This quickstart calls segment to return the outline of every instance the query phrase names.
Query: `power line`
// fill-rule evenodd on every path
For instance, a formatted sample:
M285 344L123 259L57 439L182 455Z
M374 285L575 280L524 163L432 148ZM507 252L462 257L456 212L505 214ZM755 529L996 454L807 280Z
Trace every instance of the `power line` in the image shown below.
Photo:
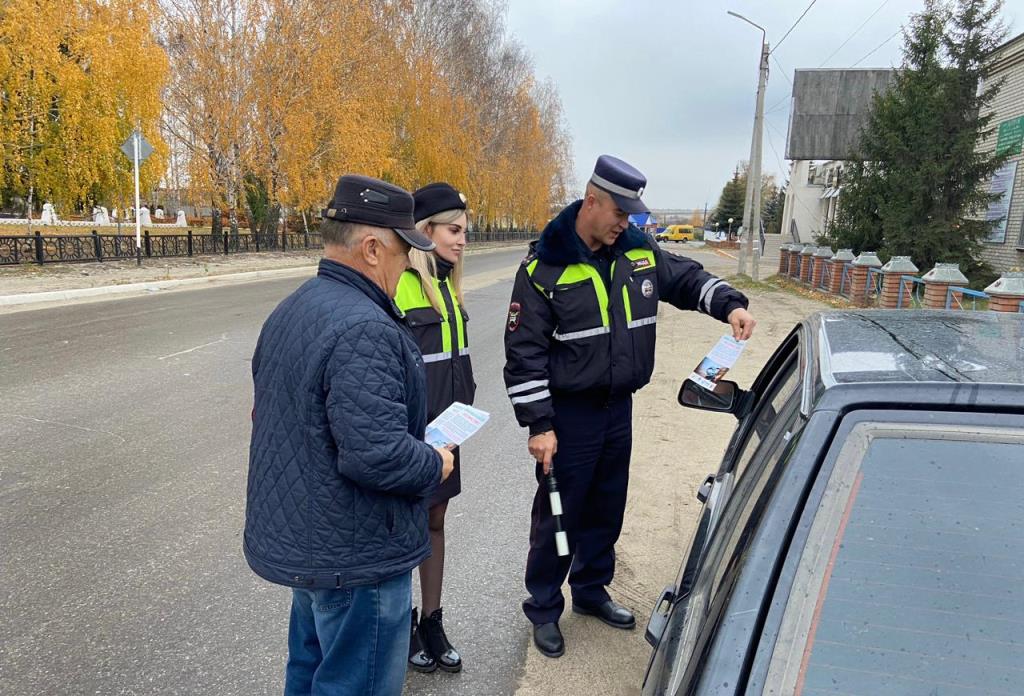
M861 25L856 28L844 42L837 47L829 57L824 60L819 67L823 67L827 63L861 31L891 0L884 0L881 4Z
M785 69L775 56L772 53L772 57L779 69L781 73L789 83L792 87L792 81L789 77Z
M818 0L812 0L808 6L796 21L776 44L772 51L777 50L778 48L796 27Z
M871 51L855 63L850 67L855 67L868 58L887 44L894 38L901 33L903 29L902 24L898 30L893 34Z

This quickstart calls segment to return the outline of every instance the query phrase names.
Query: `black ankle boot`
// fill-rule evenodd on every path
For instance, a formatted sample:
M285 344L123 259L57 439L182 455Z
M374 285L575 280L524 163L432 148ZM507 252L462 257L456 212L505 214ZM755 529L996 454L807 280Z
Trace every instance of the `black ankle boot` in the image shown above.
M448 640L443 627L442 618L442 609L437 609L429 617L425 616L420 620L420 635L427 653L431 656L441 669L448 672L459 672L462 667L462 661L460 655Z
M431 673L437 669L437 663L431 655L424 649L419 632L419 623L417 620L417 610L414 606L412 610L412 623L408 662L410 667L414 670L423 673Z

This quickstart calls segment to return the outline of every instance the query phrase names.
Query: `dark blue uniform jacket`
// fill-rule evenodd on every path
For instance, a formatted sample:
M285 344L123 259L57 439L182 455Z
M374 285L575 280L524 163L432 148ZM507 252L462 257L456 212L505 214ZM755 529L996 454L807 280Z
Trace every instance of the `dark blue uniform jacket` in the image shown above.
M422 358L408 329L397 323L399 313L391 300L365 276L343 265L323 259L316 278L309 280L277 307L265 323L252 362L255 393L243 551L251 568L265 580L297 588L329 588L375 583L415 567L430 554L425 499L440 481L441 457L422 440L426 423L426 387Z
M657 313L659 300L685 310L697 310L724 322L735 308L747 308L748 298L724 281L706 272L698 262L662 250L649 235L630 225L613 244L593 254L576 234L575 226L581 200L566 208L545 227L516 275L505 333L505 384L518 420L534 434L550 429L553 410L552 393L592 396L596 400L632 394L649 382L654 366Z

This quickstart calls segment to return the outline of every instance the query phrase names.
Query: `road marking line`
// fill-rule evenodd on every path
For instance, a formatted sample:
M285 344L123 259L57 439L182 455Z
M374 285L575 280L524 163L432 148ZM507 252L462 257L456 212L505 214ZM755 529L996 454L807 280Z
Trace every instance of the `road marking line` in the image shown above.
M211 346L221 343L227 340L227 336L223 334L220 339L188 349L156 358L161 361L173 357L189 353Z
M108 435L119 439L122 443L126 443L126 439L112 432L84 427L57 421L40 419L18 414L10 414L2 413L0 417L7 418L11 417L43 424L49 424L76 429L81 431Z

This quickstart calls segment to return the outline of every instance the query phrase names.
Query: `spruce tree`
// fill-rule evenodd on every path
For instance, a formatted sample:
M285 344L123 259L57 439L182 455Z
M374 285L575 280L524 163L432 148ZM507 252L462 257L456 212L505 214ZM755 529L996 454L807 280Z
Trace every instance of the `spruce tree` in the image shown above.
M860 140L861 161L849 163L836 223L829 234L839 246L881 251L884 255L908 255L925 271L939 261L958 262L967 275L985 270L978 258L981 242L994 224L984 221L984 212L992 198L986 184L1006 157L975 151L978 142L992 132L991 115L981 116L1002 85L985 81L987 57L1001 42L1006 33L998 18L1003 0L957 0L952 6L939 0L926 0L924 11L914 16L906 33L902 67L888 91L875 96L871 116Z
M741 175L739 166L737 167L731 180L724 186L718 203L710 219L712 223L718 223L719 229L724 231L729 229L729 218L733 219L732 228L735 232L742 224L745 204L746 182L746 174Z

